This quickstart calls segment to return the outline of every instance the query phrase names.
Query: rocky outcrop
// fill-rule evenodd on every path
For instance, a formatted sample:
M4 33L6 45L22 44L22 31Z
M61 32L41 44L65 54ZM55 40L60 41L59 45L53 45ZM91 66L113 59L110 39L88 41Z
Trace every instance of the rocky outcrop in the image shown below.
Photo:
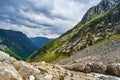
M89 73L93 73L94 77L96 75L97 76L98 74L99 78L102 78L102 80L109 80L109 78L105 78L105 76L103 75L104 76L100 76L100 74L105 74L113 75L113 77L111 75L111 79L110 80L113 78L114 78L114 76L120 76L120 63L115 63L105 64L101 62L93 61L94 62L89 62L85 64L81 63L77 64L73 64L75 65L71 64L73 66L69 66L69 68L67 65L63 65L64 68L70 70L80 72Z

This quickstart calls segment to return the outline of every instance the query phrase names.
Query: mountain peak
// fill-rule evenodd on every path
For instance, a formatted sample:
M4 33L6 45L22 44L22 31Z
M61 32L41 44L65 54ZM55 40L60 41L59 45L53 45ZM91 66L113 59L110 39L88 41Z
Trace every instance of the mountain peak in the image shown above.
M92 19L97 16L99 16L108 11L116 7L116 4L117 6L120 2L120 0L102 0L98 5L93 7L89 9L85 15L83 17L80 23L84 24Z

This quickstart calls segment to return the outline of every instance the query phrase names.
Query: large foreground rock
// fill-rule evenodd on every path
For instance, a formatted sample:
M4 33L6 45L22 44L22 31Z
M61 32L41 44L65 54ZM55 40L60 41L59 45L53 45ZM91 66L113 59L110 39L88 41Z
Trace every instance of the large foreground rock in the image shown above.
M3 62L3 61L6 62L12 62L16 61L16 59L12 57L10 57L7 53L0 51L0 61Z
M21 76L12 65L5 63L0 62L0 80L23 80Z
M37 69L28 63L23 61L17 61L13 63L12 64L21 76L22 76L23 80L29 80L37 78L35 79L39 80L44 80L42 74L41 76L40 70Z

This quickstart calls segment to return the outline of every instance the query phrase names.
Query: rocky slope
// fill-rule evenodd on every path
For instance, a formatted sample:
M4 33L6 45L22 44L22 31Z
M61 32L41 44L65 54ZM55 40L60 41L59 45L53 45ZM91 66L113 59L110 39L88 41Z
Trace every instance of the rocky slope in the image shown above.
M115 34L117 35L113 35L108 38L106 38L102 40L101 40L94 45L88 47L78 52L78 54L74 55L69 58L59 61L63 63L58 63L61 64L67 64L77 62L81 62L82 60L82 63L88 61L92 61L90 62L94 61L98 61L102 62L106 64L117 62L120 62L120 52L119 54L120 50L120 34Z
M120 52L119 54L120 50L120 34L115 34L117 35L113 35L110 37L100 41L94 45L80 51L79 54L77 54L73 56L72 56L69 58L63 60L59 62L57 62L57 64L61 64L62 65L67 69L78 71L87 72L91 72L104 73L111 74L111 72L109 72L115 70L115 69L118 70L114 73L118 76L120 76L116 74L120 72L116 72L119 71L114 65L114 63L120 63ZM110 67L114 66L114 69L110 69L112 68ZM107 68L108 66L108 69ZM111 70L109 71L108 70L109 70Z
M27 57L36 50L38 49L36 47L32 42L26 35L21 32L14 31L10 30L6 30L0 29L0 50L1 50L8 53L12 56L18 59L25 59Z
M120 78L118 78L106 75L93 73L91 74L86 74L81 72L77 72L65 69L65 68L60 65L50 64L49 64L45 62L33 63L29 63L22 61L18 61L15 59L11 57L7 54L1 51L0 52L0 80L119 80ZM120 65L116 64L111 65L113 66L109 65L112 67L109 67L111 70L115 68L113 67L119 68ZM115 74L114 71L112 71L109 73ZM95 76L95 75L99 75L100 76ZM119 72L118 73L119 75Z
M65 58L70 57L70 56L78 53L82 50L90 46L95 44L101 40L106 39L104 38L108 38L112 35L115 34L119 34L120 32L120 9L119 0L102 0L100 4L97 6L96 7L100 8L100 12L102 12L103 11L101 9L106 6L103 6L103 4L106 4L109 8L106 9L110 9L106 11L108 12L104 11L104 14L100 15L96 17L91 19L91 20L84 24L80 24L80 23L76 25L73 29L64 34L60 37L51 42L46 45L41 49L31 56L28 60L29 61L40 61L44 60L48 62L51 62L58 61ZM87 14L91 14L92 13L88 11ZM114 2L114 6L113 4ZM92 52L91 54L93 54ZM91 12L91 9L90 10ZM94 14L94 11L93 12Z
M43 37L37 37L33 38L30 38L34 44L35 45L36 45L38 49L43 47L44 45L53 40L54 39L51 39Z

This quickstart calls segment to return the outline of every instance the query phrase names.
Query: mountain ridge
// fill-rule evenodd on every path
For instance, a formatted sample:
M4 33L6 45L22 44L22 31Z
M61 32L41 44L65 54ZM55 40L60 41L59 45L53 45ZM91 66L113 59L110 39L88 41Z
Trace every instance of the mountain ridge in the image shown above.
M94 6L89 9L83 17L81 21L78 23L80 23L84 24L92 19L92 18L100 16L106 12L116 7L116 5L120 3L120 1L118 0L103 0L96 6Z
M36 50L37 50L36 47L32 42L26 35L21 32L17 31L9 30L0 29L0 45L1 47L0 48L1 50L10 54L12 55L10 56L14 56L14 57L22 59L23 58L24 59Z

